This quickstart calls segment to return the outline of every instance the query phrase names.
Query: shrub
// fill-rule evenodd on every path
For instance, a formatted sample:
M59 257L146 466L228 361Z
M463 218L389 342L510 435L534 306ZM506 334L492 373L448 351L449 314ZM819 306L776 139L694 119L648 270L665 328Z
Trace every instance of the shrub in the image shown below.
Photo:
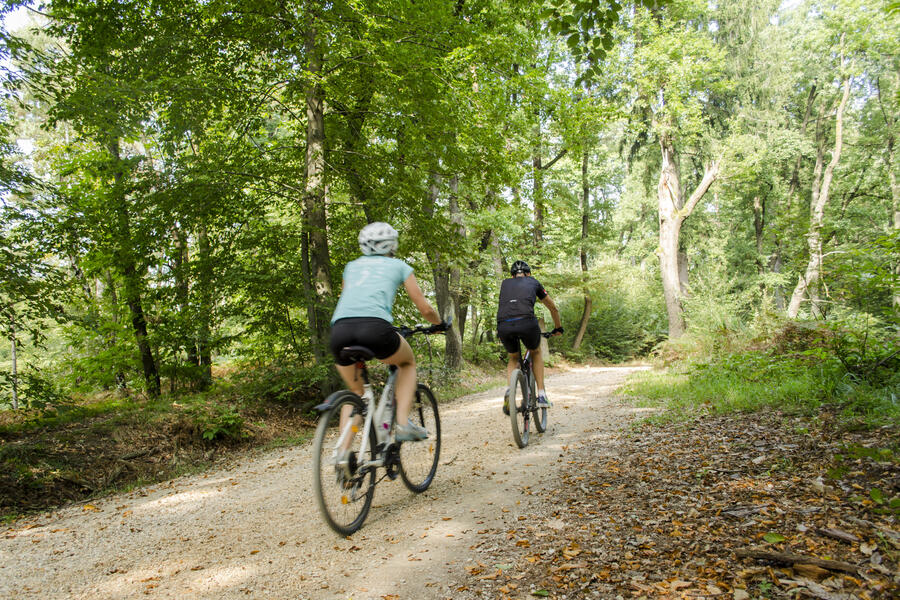
M264 401L296 405L307 411L320 401L334 375L334 370L328 365L301 365L284 362L280 362L262 367L252 368L245 366L232 393L238 397L247 400Z
M210 396L200 396L190 399L186 399L187 408L185 412L189 422L182 424L190 431L208 441L213 441L227 438L236 440L249 437L250 433L246 428L246 423L239 406L233 403L225 404Z
M897 336L888 329L858 329L845 323L787 322L769 338L740 336L724 329L716 340L714 335L688 335L677 341L662 343L656 352L670 361L674 355L678 360L677 367L668 372L644 374L633 379L628 390L653 402L664 401L676 411L689 411L701 407L712 411L754 410L767 406L810 411L825 403L836 406L848 416L862 417L871 422L895 421L900 415L900 384Z

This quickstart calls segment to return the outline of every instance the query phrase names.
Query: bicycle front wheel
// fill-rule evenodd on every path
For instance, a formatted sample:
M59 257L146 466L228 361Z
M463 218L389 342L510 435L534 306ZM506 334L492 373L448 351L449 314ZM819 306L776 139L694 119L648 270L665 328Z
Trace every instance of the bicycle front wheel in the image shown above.
M547 420L548 410L545 408L539 408L537 405L537 396L535 379L532 372L529 377L529 385L533 408L532 415L537 432L542 433L546 431L547 427Z
M528 385L525 376L520 369L515 369L511 375L509 385L510 395L509 399L510 415L513 437L518 447L523 448L528 445L530 424L529 395Z
M320 417L313 445L313 467L314 489L320 513L331 528L340 535L346 536L352 534L362 526L372 503L375 485L375 467L362 467L364 460L375 458L376 436L374 430L370 429L367 456L363 456L361 452L365 405L362 399L349 391L342 390L329 397L332 407L324 412Z
M420 493L426 490L433 480L438 464L441 446L441 429L436 399L430 389L422 384L418 384L413 404L409 414L409 421L423 427L429 432L429 436L426 440L410 442L402 442L399 449L400 465L400 475L407 488L416 493Z

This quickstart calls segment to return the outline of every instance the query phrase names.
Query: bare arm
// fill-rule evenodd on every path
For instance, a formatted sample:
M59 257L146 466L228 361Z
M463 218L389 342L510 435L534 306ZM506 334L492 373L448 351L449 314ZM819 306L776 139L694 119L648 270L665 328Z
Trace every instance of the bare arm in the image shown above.
M441 323L441 319L436 311L425 297L423 292L418 284L414 274L410 274L408 278L404 281L404 286L411 299L419 311L426 320L433 324L437 324Z
M552 299L548 295L539 300L547 307L551 314L554 324L554 328L561 328L561 322L559 312L557 307Z

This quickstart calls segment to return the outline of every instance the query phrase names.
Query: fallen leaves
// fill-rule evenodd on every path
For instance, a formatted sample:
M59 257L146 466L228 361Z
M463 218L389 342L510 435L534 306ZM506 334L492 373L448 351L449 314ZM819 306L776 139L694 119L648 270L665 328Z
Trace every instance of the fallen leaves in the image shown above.
M482 571L473 577L470 587L483 590L486 597L508 597L512 579L525 583L532 596L677 598L686 597L743 600L759 597L808 597L835 600L847 598L871 599L891 597L900 591L898 568L900 541L895 518L885 511L900 492L899 461L871 453L848 459L847 447L888 448L898 437L898 428L851 432L834 430L826 417L814 422L772 411L760 414L702 418L688 425L646 426L626 432L617 439L598 439L567 449L556 478L534 496L543 497L549 510L530 515L502 535L492 534L499 543L491 555L516 563L511 572ZM837 461L843 469L837 476L832 470Z

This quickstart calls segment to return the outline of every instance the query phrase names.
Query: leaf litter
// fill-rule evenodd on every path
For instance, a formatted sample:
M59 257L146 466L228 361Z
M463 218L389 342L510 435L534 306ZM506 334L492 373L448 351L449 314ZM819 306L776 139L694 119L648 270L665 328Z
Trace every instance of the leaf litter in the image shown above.
M567 448L557 475L540 493L547 510L537 511L505 534L483 559L511 564L488 580L478 569L468 573L467 588L489 598L723 598L738 600L754 598L820 598L826 600L900 598L900 426L857 430L826 412L813 419L773 412L700 417L689 424L640 424L611 438L594 439Z

